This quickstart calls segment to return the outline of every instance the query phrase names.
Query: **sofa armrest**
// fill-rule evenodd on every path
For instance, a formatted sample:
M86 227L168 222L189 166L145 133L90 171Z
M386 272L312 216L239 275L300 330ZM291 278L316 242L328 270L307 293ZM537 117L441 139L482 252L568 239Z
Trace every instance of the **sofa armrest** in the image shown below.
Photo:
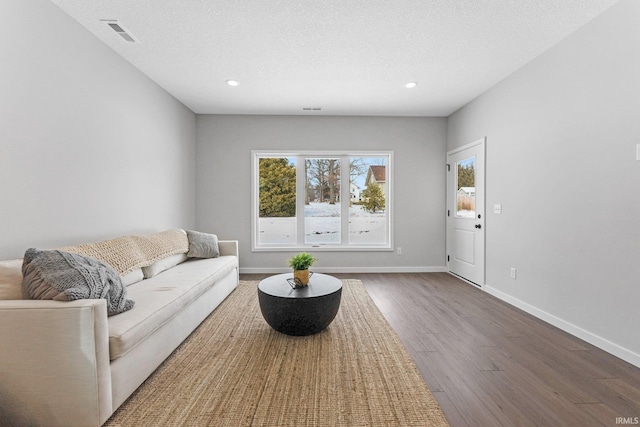
M220 253L221 256L230 255L234 256L239 257L239 249L237 240L219 240L218 244Z
M9 425L46 425L50 426L89 425L101 426L112 413L112 399L106 300L81 300L69 302L29 300L2 300L0 304L0 419L7 421Z

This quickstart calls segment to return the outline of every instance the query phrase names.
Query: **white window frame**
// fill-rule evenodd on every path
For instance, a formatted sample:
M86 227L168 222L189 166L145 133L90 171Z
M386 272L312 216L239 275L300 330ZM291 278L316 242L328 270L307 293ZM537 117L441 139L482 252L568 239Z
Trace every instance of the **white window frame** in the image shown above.
M308 151L252 150L252 225L252 252L272 251L312 250L317 251L393 251L393 151L368 151L364 150L344 151ZM386 157L386 192L385 196L386 230L386 242L382 244L349 244L348 233L349 203L341 203L341 244L304 244L304 192L305 172L304 167L300 167L301 162L297 161L296 170L297 175L296 184L297 244L259 244L259 158L288 158L290 157L341 158L341 177L350 177L348 157ZM340 186L340 200L350 201L350 190L349 179Z

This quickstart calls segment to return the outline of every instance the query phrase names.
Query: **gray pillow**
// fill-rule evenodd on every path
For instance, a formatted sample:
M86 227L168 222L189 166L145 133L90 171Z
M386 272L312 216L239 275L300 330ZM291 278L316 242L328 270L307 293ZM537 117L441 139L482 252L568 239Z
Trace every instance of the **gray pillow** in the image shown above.
M203 258L214 258L220 256L217 235L193 231L186 230L189 245L189 249L187 255L188 257Z
M22 292L26 298L46 300L69 301L84 299L106 299L108 316L124 312L134 307L134 301L127 299L127 291L119 275L111 266L97 259L58 250L39 250L31 247L25 253L22 268L23 277L22 284Z

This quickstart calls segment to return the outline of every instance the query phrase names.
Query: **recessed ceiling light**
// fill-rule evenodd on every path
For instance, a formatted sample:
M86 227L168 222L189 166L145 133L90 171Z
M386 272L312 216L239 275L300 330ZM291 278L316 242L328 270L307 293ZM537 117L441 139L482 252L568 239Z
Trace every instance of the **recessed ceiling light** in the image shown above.
M405 87L408 88L414 88L416 87L418 83L416 82L409 82L405 84Z
M231 80L227 80L226 83L230 86L231 86L235 87L239 85L239 82L235 80L229 79Z

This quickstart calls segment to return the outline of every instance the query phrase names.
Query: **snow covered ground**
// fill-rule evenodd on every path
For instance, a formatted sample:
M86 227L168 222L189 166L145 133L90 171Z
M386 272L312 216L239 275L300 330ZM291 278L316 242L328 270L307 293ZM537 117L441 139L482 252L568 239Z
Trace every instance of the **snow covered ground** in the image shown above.
M340 204L318 203L311 203L305 206L305 244L340 244ZM387 221L385 212L370 213L363 210L361 206L349 206L349 244L385 244ZM261 244L296 244L296 218L259 218L259 224L260 233L259 238Z

